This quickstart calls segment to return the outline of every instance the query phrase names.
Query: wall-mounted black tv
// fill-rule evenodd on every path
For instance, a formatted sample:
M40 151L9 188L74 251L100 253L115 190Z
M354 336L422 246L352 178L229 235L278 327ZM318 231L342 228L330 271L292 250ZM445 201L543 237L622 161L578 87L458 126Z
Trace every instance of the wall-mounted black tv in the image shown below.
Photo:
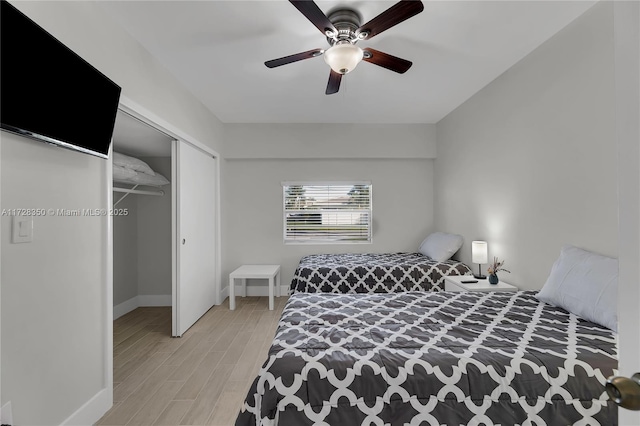
M0 127L7 131L107 159L115 123L121 88L91 65L6 1L2 0L0 4Z

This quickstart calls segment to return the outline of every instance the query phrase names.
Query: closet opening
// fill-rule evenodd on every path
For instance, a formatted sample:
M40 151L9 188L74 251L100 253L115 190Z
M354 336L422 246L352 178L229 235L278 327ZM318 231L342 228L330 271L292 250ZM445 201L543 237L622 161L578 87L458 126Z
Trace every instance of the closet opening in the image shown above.
M113 137L112 159L113 175L113 302L114 315L113 342L115 355L132 350L147 334L172 336L172 279L173 275L172 248L172 146L173 138L148 124L120 110L117 115ZM118 382L118 371L114 371L114 381Z

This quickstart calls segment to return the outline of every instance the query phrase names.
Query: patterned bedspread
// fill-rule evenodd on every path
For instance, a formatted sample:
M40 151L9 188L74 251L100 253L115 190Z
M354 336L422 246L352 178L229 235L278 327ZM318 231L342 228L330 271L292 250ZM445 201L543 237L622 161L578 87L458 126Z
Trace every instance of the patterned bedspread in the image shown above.
M302 292L313 293L317 292L336 293L372 293L418 291L444 291L444 275L464 275L471 272L468 266L455 260L439 262L419 253L393 253L373 254L366 254L321 254L305 256L301 260L295 272L291 285L291 293Z
M408 292L352 295L299 293L291 296L284 310L268 358L251 388L236 422L236 426L253 425L445 425L520 425L617 424L617 409L606 395L604 383L617 367L616 335L611 331L535 299L534 292L458 292Z

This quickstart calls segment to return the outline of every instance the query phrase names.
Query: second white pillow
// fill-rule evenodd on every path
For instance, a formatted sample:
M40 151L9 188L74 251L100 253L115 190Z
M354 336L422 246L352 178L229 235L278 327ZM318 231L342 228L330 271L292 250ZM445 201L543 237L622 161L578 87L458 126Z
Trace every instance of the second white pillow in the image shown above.
M420 245L418 251L423 254L437 261L442 262L449 259L459 250L463 243L463 238L461 235L444 233L442 232L436 232L429 235Z

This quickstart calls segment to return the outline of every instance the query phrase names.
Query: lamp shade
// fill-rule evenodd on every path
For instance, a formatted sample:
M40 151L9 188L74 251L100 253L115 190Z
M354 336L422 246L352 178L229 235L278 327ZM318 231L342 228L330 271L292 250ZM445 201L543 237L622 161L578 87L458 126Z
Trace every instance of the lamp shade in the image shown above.
M484 264L488 262L488 253L487 242L483 241L472 241L472 263Z
M363 58L363 51L361 48L350 43L346 43L342 44L336 44L328 49L324 53L324 60L331 68L334 71L341 74L346 74L354 69Z

